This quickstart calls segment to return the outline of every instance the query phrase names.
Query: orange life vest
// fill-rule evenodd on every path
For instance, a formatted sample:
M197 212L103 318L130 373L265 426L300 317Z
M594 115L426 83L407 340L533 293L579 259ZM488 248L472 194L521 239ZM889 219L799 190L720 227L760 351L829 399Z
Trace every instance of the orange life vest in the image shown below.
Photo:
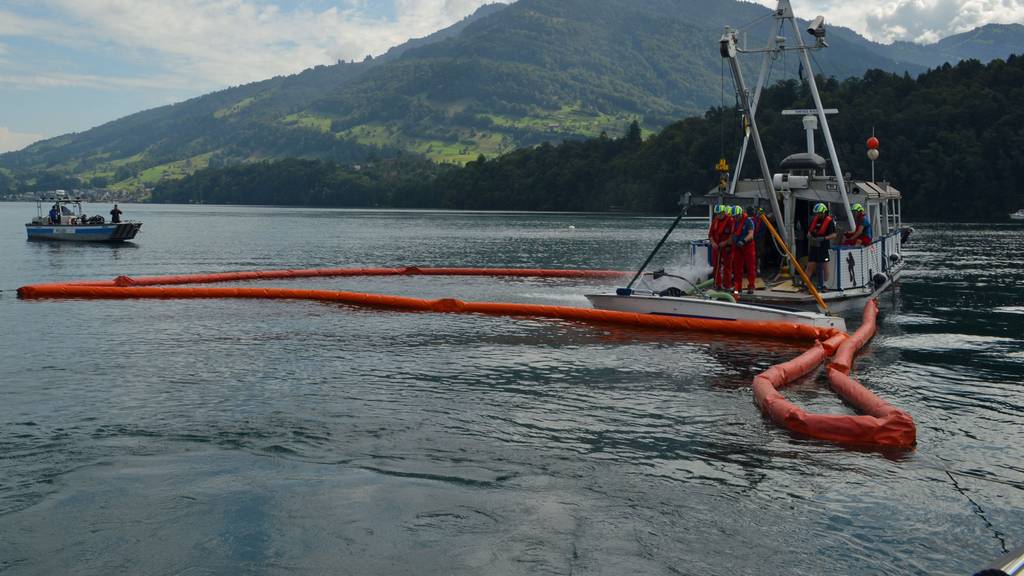
M827 235L828 228L832 221L832 216L826 216L821 220L819 226L819 220L820 216L815 215L810 226L810 230L814 236L823 237Z

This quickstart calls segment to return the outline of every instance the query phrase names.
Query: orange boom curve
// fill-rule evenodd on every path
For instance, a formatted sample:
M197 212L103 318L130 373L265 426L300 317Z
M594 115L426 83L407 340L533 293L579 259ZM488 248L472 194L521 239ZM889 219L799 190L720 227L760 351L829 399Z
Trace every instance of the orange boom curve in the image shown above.
M852 357L875 333L878 308L876 301L870 300L865 307L862 326L849 338L834 336L826 341L827 347L819 343L797 358L775 366L755 377L753 382L755 402L775 423L794 432L819 439L848 444L871 445L899 448L912 448L916 443L916 426L910 415L889 405L847 375L852 365ZM829 349L834 351L836 360L828 369L828 377L833 388L844 400L865 414L856 416L824 414L810 414L785 399L777 390L809 373L822 363L829 354Z
M180 287L179 285L239 281L321 277L392 276L432 275L437 276L491 276L605 279L623 277L625 272L602 271L490 268L405 268L350 268L258 271L134 278L120 276L112 280L33 285L19 288L18 295L23 299L66 298L103 299L199 299L221 298L309 300L341 303L349 305L410 311L540 317L601 324L614 324L645 328L708 332L779 339L815 341L813 347L799 357L771 368L753 379L755 402L778 424L793 431L820 439L846 443L906 447L915 445L916 429L909 415L890 406L848 376L853 356L874 335L877 304L871 300L865 308L863 325L852 337L834 330L793 323L718 320L663 316L561 306L461 301L454 299L429 300L416 298L341 291L275 288ZM808 414L783 398L778 389L813 370L832 354L835 359L828 372L833 388L849 403L867 414L862 416Z

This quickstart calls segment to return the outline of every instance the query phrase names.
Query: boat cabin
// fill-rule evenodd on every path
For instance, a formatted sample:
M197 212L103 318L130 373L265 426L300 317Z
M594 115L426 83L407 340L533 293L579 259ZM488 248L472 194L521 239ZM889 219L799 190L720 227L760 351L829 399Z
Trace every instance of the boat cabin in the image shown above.
M903 224L901 214L901 192L886 181L852 180L846 174L844 180L848 202L843 196L839 181L829 170L831 162L816 152L814 144L817 118L811 111L784 111L784 115L803 113L803 122L807 135L807 150L784 157L773 172L771 186L766 186L763 178L736 179L725 189L718 185L703 197L708 206L709 218L713 218L713 206L720 204L731 206L738 205L747 210L763 209L795 255L800 258L808 254L807 229L813 217L812 211L817 202L826 204L836 225L837 239L831 243L828 279L823 282L824 292L836 292L872 290L880 284L887 283L902 266ZM866 246L843 245L844 234L853 231L857 225L849 220L849 207L860 203L871 226L871 244ZM691 249L692 255L699 260L706 258L710 266L711 253L707 241L697 241ZM769 191L774 191L783 219L781 226L776 223ZM766 249L782 250L769 240Z

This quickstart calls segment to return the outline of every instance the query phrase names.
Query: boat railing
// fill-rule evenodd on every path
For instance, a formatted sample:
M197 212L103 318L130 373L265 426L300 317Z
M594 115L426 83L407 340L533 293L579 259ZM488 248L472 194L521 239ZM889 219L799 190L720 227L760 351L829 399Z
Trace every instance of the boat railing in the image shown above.
M901 231L895 230L883 237L875 239L870 245L838 245L831 248L830 274L828 281L823 284L828 291L841 291L862 288L874 287L878 280L887 280L902 263L901 242Z
M702 266L713 267L711 246L709 239L702 239L700 240L691 240L689 244L690 266Z
M895 230L881 238L876 238L869 246L853 245L839 245L831 247L829 278L823 285L826 291L842 291L875 287L877 280L890 278L902 264L901 231ZM712 253L709 241L705 239L689 241L690 265L712 266ZM881 273L885 278L879 277Z

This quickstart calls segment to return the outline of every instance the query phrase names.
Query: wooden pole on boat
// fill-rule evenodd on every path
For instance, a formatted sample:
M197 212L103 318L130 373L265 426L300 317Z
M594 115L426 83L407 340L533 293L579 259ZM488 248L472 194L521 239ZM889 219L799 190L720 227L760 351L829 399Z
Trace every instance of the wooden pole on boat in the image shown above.
M830 311L819 293L807 275L797 259L792 253L787 245L780 236L765 214L761 214L760 217L779 245L782 246L786 254L813 296L815 298L820 309L823 313L830 314Z

